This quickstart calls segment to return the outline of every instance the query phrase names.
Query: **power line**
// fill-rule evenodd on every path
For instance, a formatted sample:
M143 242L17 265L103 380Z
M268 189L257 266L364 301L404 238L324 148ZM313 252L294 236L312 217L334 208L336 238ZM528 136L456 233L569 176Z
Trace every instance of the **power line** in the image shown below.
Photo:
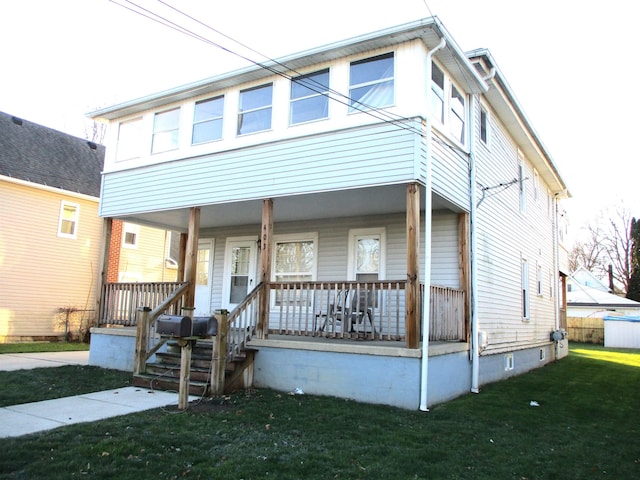
M288 80L302 85L312 91L370 116L383 122L392 124L403 129L424 137L424 132L416 127L405 124L409 119L358 101L338 91L328 88L312 79L305 78L305 83L301 83L298 79L265 63L254 60L201 35L200 35L185 27L143 7L130 0L123 0L140 10L135 9L119 3L115 0L108 0L112 3L176 31L218 48ZM268 59L268 61L300 76L301 73L237 41L231 37L198 20L163 1L159 0L163 4L180 14L231 40L241 46ZM313 82L323 89L319 90L311 85ZM345 101L330 95L331 94L347 99Z

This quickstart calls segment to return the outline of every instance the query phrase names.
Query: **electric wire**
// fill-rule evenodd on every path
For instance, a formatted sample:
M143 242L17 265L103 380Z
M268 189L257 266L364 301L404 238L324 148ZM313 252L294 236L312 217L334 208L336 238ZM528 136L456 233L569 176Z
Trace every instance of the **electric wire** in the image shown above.
M311 79L305 78L302 84L297 78L275 68L268 64L254 60L201 35L137 4L131 0L123 0L127 3L140 9L141 11L136 10L115 0L108 0L112 3L155 22L220 49L290 81L298 83L310 90L370 116L385 123L388 123L424 137L424 132L420 129L405 123L412 119L394 114L385 110L379 109L353 99L342 93L329 88ZM290 72L303 76L295 70L254 50L196 19L163 2L158 0L179 13L199 23L207 28L268 59L270 63L278 65ZM312 88L311 83L316 83L322 90ZM344 97L346 101L336 97ZM325 90L334 95L326 94Z

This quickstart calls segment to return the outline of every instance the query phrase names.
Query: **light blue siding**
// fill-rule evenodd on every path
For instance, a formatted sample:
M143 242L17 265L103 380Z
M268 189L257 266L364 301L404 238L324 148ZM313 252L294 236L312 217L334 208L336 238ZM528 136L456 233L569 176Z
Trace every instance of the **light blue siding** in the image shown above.
M341 131L328 135L319 135L205 156L105 174L102 193L101 216L112 216L245 200L406 182L414 180L414 162L417 157L414 133L385 123L373 127Z

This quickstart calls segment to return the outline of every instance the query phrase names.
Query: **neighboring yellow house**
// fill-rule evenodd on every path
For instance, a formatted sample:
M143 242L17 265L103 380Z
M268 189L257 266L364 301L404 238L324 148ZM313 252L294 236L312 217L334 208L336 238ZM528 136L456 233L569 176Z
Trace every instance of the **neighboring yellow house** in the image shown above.
M103 220L98 217L100 179L104 156L104 147L0 112L0 264L0 342L43 340L65 337L67 333L75 336L84 331L95 318L98 299L98 280L103 258L102 237Z
M126 222L120 222L120 226L113 229L121 228L121 241L119 254L113 251L114 256L119 255L117 271L109 271L109 280L120 282L176 282L177 270L177 251L179 239L178 233Z

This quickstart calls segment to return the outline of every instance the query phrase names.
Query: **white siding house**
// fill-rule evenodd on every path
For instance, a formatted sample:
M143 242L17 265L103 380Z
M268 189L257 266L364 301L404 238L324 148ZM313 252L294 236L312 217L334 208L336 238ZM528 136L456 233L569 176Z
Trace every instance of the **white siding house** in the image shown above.
M273 64L281 74L254 66L93 112L92 117L110 124L100 206L101 216L183 232L186 245L199 245L196 276L189 276L187 246L185 280L195 283L195 312L205 316L219 309L230 309L230 319L249 304L256 306L246 346L254 351L253 385L290 391L297 386L307 392L422 409L470 391L478 391L481 385L540 366L566 354L565 346L551 340L551 333L562 328L558 306L557 202L568 195L565 183L488 51L463 52L435 16L286 57ZM350 316L340 317L339 295L348 291L354 300ZM250 303L258 289L266 291L266 301Z

